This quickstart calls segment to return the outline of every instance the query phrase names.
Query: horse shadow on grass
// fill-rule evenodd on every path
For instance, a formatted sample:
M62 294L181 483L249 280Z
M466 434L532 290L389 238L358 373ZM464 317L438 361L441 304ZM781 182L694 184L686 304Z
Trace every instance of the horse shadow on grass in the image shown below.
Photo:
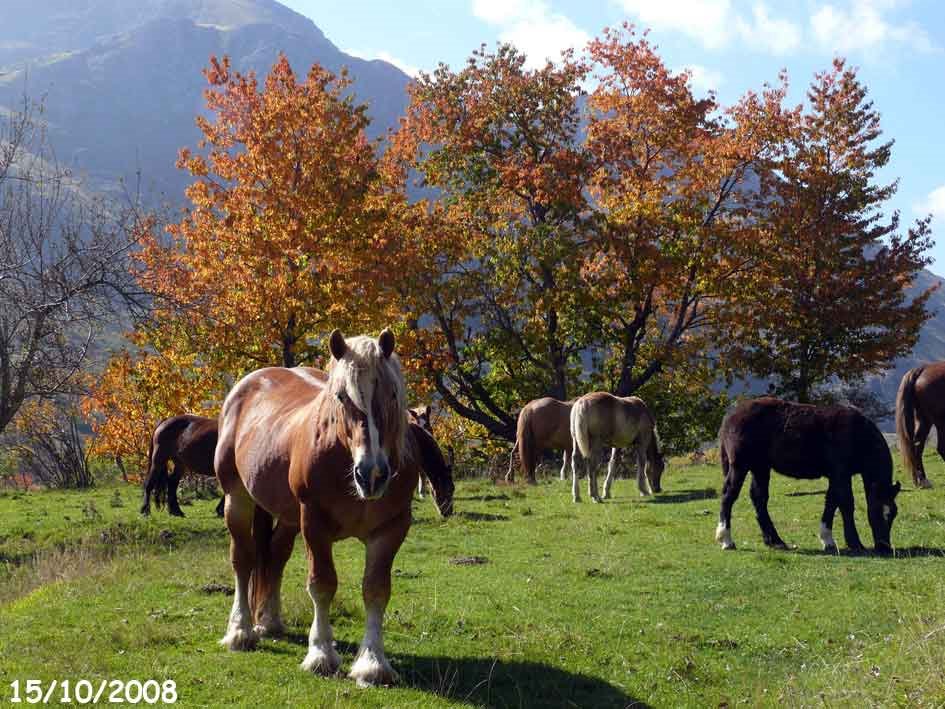
M388 657L401 679L401 686L433 694L450 701L471 706L506 707L536 706L555 707L576 706L585 707L646 709L648 704L627 694L624 690L601 679L537 662L503 660L496 658L426 656L389 652ZM297 645L305 647L308 637L300 633L288 633L284 639L290 642L267 645L264 651L274 651L281 654L301 655ZM335 647L344 659L343 668L347 668L358 649L355 644L339 641Z
M791 553L807 556L815 556L824 557L839 556L847 558L862 558L883 561L900 561L914 558L945 557L945 548L921 546L912 546L908 547L898 547L893 554L878 554L870 549L864 552L856 552L841 547L838 553L828 553L820 549L810 548L795 548L784 551L786 553Z
M509 517L505 515L480 512L470 511L457 511L454 516L462 519L471 521L482 522L508 521Z
M716 488L707 487L707 488L683 490L672 492L667 492L659 493L645 500L652 504L676 504L702 500L715 499L719 496Z

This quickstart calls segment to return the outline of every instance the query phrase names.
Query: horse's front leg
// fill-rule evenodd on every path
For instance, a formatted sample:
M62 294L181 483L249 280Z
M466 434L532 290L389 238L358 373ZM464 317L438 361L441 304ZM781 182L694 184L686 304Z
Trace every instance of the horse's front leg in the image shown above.
M638 444L636 450L637 467L636 476L638 489L641 496L646 496L652 493L646 474L646 468L647 464L646 455L644 448Z
M854 501L851 477L844 475L831 480L836 492L836 502L840 510L843 521L845 542L848 548L852 551L858 553L866 552L866 549L862 543L855 524L854 513Z
M418 474L418 483L417 490L418 498L423 500L423 486L424 478L422 474Z
M384 615L391 593L391 571L393 560L405 537L410 525L410 513L408 509L400 516L372 534L366 542L366 557L362 591L366 615L365 633L356 659L349 673L359 686L389 685L395 683L398 677L385 656L383 642L383 623Z
M616 469L619 464L620 458L620 449L613 447L608 464L607 475L604 482L603 491L603 495L604 499L610 499L612 493L610 493Z
M819 537L824 551L828 553L834 554L838 553L837 545L832 533L832 527L835 513L838 506L836 491L833 481L829 481L828 488L825 498L825 505L820 524Z
M769 488L770 482L770 470L766 469L752 470L752 481L750 487L750 496L755 508L757 521L762 532L764 543L770 547L780 549L787 549L787 546L778 533L768 511Z
M329 614L331 604L337 588L337 578L332 555L332 545L326 527L309 505L303 503L301 507L302 515L302 530L308 554L309 568L307 589L314 606L314 616L309 635L309 645L307 653L301 664L301 669L323 675L331 675L337 672L342 660L334 648L333 635Z
M168 477L167 498L168 513L173 516L183 517L185 516L180 506L178 496L178 490L182 477L183 471L183 467L175 463L174 473Z

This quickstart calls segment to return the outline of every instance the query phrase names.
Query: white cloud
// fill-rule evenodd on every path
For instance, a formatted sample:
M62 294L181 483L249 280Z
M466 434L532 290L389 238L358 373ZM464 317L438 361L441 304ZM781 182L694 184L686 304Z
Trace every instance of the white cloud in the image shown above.
M704 92L712 90L717 90L722 85L724 78L721 72L713 70L701 65L693 64L684 68L690 73L690 83L693 88Z
M526 55L526 64L533 68L542 66L546 60L557 60L563 50L571 48L581 51L591 37L566 16L552 11L545 0L473 0L472 7L473 14L482 21L500 27L499 39L514 45Z
M877 49L890 42L907 44L922 52L938 51L930 36L918 23L911 21L896 23L885 16L899 4L896 0L853 0L846 7L840 7L830 4L824 4L811 17L811 27L818 42L825 49L839 53L845 53L858 50Z
M707 49L719 49L738 41L764 51L779 54L790 52L800 46L802 32L798 24L786 18L773 16L764 2L754 2L750 15L743 15L735 9L731 0L624 0L620 0L620 4L627 13L635 17L643 27L658 30L677 31L699 42Z
M945 184L936 188L930 192L926 199L914 205L913 209L918 214L923 216L931 213L938 220L945 220Z
M381 60L390 64L398 68L409 76L414 77L418 75L420 68L410 64L396 57L385 51L369 52L358 50L345 49L344 52L349 55L369 61L376 60Z

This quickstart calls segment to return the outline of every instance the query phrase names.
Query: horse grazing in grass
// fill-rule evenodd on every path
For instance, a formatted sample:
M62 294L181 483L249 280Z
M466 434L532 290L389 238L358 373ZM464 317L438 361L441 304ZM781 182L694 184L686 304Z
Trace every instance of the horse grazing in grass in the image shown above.
M225 520L231 535L231 559L236 577L236 593L222 644L233 651L253 648L259 635L282 631L279 595L282 574L299 529L302 533L309 557L308 591L315 607L303 670L333 676L342 661L334 647L328 612L338 584L331 551L335 541L356 536L367 547L362 592L366 613L366 631L349 675L361 685L391 684L397 676L385 656L382 635L383 616L390 596L392 563L410 527L412 493L418 477L417 453L408 432L405 387L392 333L385 329L377 339L361 336L347 340L336 329L329 338L332 363L327 384L303 369L267 368L248 374L233 387L223 405L214 467L226 494Z
M825 551L836 552L837 547L832 535L833 518L837 508L842 514L846 546L857 552L864 550L855 525L852 475L861 474L866 495L868 517L877 553L891 553L890 533L897 511L895 499L900 489L900 483L892 484L893 464L889 447L876 425L855 408L843 406L817 407L765 397L740 403L723 421L719 436L720 454L724 477L720 515L716 536L723 549L735 549L731 534L731 510L749 470L752 474L750 494L765 544L770 547L786 548L768 512L770 470L799 479L829 478L819 536Z
M423 441L428 447L428 456L421 468L421 472L418 482L417 493L419 498L423 499L424 478L427 478L434 490L434 498L437 494L435 487L436 483L428 476L430 468L438 470L441 477L446 474L452 484L452 471L453 459L452 447L448 446L450 457L450 463L446 462L438 445L432 440L433 447L429 448L430 441ZM425 405L408 409L411 426L422 429L431 440L433 436L430 405Z
M158 424L151 437L148 455L149 464L144 483L144 498L140 512L147 516L150 512L151 496L154 495L156 505L160 507L166 496L169 515L185 516L179 505L177 490L184 471L207 477L215 477L213 463L218 431L217 420L189 414L184 414L165 419ZM217 507L218 516L223 514L223 499ZM173 474L168 473L168 462L174 462Z
M516 440L510 458L510 463L506 478L508 482L514 481L514 457L517 452L523 474L527 482L532 484L536 483L535 470L540 456L545 449L563 450L563 462L559 476L564 480L571 460L572 439L570 429L570 414L574 401L561 401L548 396L530 402L521 409L517 421Z
M927 488L933 487L924 470L923 459L924 448L932 427L937 429L937 452L945 461L945 361L914 367L903 376L897 394L895 414L898 443L904 466L911 474L916 487Z
M594 464L601 447L607 445L613 447L604 484L604 499L609 498L620 448L635 447L637 457L637 485L641 495L660 492L662 475L665 468L664 458L660 450L655 420L645 403L638 397L618 397L605 392L592 392L581 397L574 402L570 415L570 427L573 446L571 459L572 469L572 495L574 503L580 501L577 460L583 458L587 470L589 495L594 502L601 502L598 492L596 469Z

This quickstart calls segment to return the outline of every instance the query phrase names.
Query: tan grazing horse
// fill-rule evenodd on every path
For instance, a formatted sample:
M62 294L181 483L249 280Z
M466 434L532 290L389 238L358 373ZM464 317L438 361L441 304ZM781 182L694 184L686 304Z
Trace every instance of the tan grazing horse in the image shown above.
M405 387L392 333L386 329L376 340L363 335L346 340L336 329L328 341L333 360L327 385L304 368L266 368L247 375L232 388L223 405L214 468L226 494L225 520L231 535L231 559L236 577L236 593L222 645L235 651L253 648L259 635L282 631L279 595L282 574L300 527L308 551L309 569L307 588L314 605L314 619L302 668L323 675L334 675L342 662L334 647L329 611L338 584L331 549L340 538L357 537L366 545L366 555L362 589L366 613L366 631L349 675L361 686L393 683L397 677L383 651L382 624L391 589L391 567L411 524L410 504L419 469L407 422Z
M572 494L574 502L580 502L577 463L583 457L587 471L589 495L593 501L600 502L594 462L600 449L605 445L613 448L604 485L604 499L609 498L618 456L618 449L635 447L637 456L637 484L641 495L659 492L661 479L665 466L664 458L660 450L655 420L643 401L637 397L617 397L605 392L593 392L576 399L571 411L570 426L573 440L572 463Z
M543 451L549 449L563 451L564 458L559 477L564 481L571 459L572 439L570 429L570 417L573 401L564 402L550 397L545 397L528 402L521 410L518 417L516 439L510 458L510 463L506 478L508 482L514 481L514 458L517 451L523 473L528 483L536 483L535 472L538 460Z
M905 468L911 473L915 486L921 488L931 488L932 484L927 477L923 463L924 448L932 427L936 427L937 439L937 452L945 461L945 361L916 367L908 371L903 377L897 394L895 419L900 452Z

